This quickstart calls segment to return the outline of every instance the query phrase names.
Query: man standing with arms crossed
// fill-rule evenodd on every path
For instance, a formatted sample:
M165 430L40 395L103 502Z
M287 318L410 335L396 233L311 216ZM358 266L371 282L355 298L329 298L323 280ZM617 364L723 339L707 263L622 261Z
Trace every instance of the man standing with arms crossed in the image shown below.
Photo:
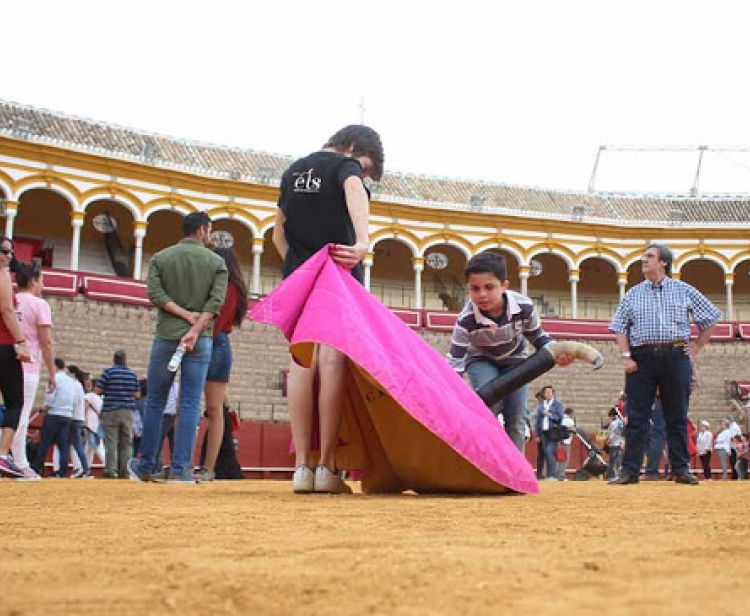
M618 308L610 326L615 335L626 377L626 412L627 416L626 443L621 475L609 483L616 485L638 483L644 451L649 432L649 421L656 394L659 388L666 427L670 461L675 482L696 485L699 481L690 473L687 434L687 413L695 358L709 340L714 326L720 317L720 311L702 294L689 284L670 278L673 254L665 245L653 243L648 245L641 259L645 280L628 291ZM690 345L690 316L701 333Z
M211 231L211 221L205 212L194 212L183 219L183 238L180 242L157 253L150 262L148 276L148 298L158 307L156 330L148 365L148 396L143 425L140 461L132 457L128 463L129 476L136 481L149 481L162 478L171 483L194 483L192 458L199 416L200 402L212 353L211 322L219 313L224 302L228 278L227 268L223 259L206 247ZM180 344L184 346L185 353L181 363L180 394L180 411L175 431L174 450L171 454L171 466L164 476L154 477L157 453L161 439L162 416L175 375L168 367L171 358Z

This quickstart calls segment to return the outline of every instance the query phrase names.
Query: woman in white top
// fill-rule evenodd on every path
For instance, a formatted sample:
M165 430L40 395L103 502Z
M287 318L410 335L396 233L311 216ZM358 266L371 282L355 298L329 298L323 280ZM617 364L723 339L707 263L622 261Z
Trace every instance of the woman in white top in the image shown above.
M702 420L699 425L699 432L696 439L696 443L697 451L703 467L705 481L711 481L711 456L713 439L713 435L709 429L710 425L708 421Z
M722 470L722 479L728 479L728 460L730 455L732 434L729 428L729 424L726 420L722 420L720 423L721 428L716 438L714 445L714 449L719 454Z
M95 453L98 457L103 466L105 459L105 452L103 436L103 430L100 418L103 402L103 398L94 391L91 379L89 374L85 372L84 387L86 393L84 398L85 402L85 416L86 436L85 447L87 460L90 469L93 464Z

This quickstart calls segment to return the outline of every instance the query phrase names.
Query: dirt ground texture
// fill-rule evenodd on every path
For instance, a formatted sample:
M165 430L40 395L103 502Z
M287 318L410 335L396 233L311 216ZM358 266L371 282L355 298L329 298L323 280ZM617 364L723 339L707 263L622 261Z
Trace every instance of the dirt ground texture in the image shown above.
M593 613L594 608L610 614L744 614L750 574L750 482L713 482L694 487L664 482L608 487L603 481L543 483L540 495L491 497L323 495L292 495L289 481L216 482L210 485L161 485L112 480L51 480L26 484L0 480L3 573L0 582L0 615L50 614L412 614Z

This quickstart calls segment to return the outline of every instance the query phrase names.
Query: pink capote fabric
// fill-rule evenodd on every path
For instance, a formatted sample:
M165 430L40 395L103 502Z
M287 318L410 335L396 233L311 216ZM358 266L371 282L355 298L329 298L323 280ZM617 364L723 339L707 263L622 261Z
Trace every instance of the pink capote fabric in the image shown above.
M348 398L357 413L367 412L371 415L359 421L360 430L367 432L357 446L371 449L373 455L387 458L384 485L424 492L450 491L496 493L511 490L523 493L537 493L539 487L530 465L514 446L494 416L475 393L438 353L379 302L344 269L331 260L326 247L314 255L251 310L252 320L274 325L282 331L292 347L306 343L320 343L334 347L346 355L363 374L353 369L349 375L350 381L362 391L370 384L388 395L365 393L360 397ZM372 407L367 403L381 395L391 406ZM403 426L411 425L411 418L426 429L404 430ZM462 475L462 480L456 485L447 473ZM399 443L402 433L418 442ZM389 430L390 422L402 427ZM366 472L379 472L374 466Z

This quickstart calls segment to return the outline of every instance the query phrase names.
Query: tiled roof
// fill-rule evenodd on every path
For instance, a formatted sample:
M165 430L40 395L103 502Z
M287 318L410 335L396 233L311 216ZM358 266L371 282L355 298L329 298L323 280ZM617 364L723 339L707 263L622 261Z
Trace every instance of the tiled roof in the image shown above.
M622 195L551 190L487 182L431 177L412 174L387 172L381 182L372 186L375 197L381 200L439 208L500 213L569 220L573 217L593 222L605 222L632 225L646 221L671 225L750 223L750 197L705 196L699 199L684 196ZM66 148L132 160L155 166L244 181L278 185L282 173L292 161L292 157L237 148L200 143L143 132L0 100L0 134L13 138L30 140Z

